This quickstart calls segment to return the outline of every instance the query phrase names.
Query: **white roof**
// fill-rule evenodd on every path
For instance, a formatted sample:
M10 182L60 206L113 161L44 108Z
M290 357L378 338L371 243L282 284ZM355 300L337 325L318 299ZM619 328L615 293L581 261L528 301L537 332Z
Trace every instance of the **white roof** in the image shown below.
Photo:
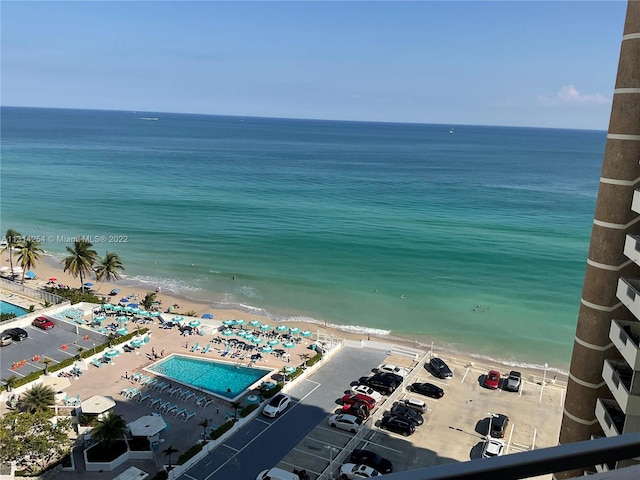
M134 466L132 466L117 476L112 479L115 480L142 480L146 479L149 475L148 473Z

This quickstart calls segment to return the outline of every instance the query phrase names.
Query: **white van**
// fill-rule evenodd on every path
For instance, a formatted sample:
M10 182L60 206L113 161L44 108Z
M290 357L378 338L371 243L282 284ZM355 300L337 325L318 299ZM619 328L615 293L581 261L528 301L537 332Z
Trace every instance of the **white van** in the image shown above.
M299 475L293 473L276 467L260 472L256 478L256 480L300 480Z

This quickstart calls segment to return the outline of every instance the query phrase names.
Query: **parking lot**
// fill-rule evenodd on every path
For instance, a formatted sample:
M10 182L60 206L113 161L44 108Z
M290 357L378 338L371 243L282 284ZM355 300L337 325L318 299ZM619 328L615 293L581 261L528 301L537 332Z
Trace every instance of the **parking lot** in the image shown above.
M46 358L51 359L50 367L72 356L78 355L78 346L84 351L90 350L95 345L99 345L108 341L107 337L96 332L81 328L71 323L49 317L54 322L55 328L48 330L42 330L29 324L20 326L28 332L28 338L20 342L15 342L0 349L0 364L2 368L1 378L7 378L13 375L21 377L38 370L43 370L46 365L41 362Z
M505 414L510 420L503 439L506 445L505 454L518 452L557 445L565 390L549 381L545 384L525 375L519 392L509 392L503 389L491 390L481 386L487 371L495 366L466 365L458 364L454 358L441 357L449 364L454 374L453 379L443 380L436 378L419 363L407 379L402 389L398 389L369 419L368 426L356 435L329 427L326 421L321 422L276 465L286 470L305 469L312 480L336 478L343 463L347 462L350 453L355 447L374 451L393 462L395 472L461 461L481 461L483 443L489 427L489 417L493 414ZM428 406L424 424L418 427L413 435L407 437L380 429L377 425L384 412L396 401L406 397L421 398ZM405 387L412 382L430 382L446 390L443 398L437 400L408 392ZM406 367L414 365L413 358L397 356L388 357L385 361ZM335 395L341 396L342 390Z

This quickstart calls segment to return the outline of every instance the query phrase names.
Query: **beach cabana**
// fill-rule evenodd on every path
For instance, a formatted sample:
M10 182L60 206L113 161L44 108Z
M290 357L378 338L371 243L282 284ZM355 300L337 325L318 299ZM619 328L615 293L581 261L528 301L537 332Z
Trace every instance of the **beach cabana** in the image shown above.
M139 437L146 437L148 438L156 436L168 426L162 416L158 414L150 414L142 417L128 424L128 426L132 436Z
M80 408L82 413L90 415L101 415L107 412L115 407L116 403L111 396L94 395L80 403Z

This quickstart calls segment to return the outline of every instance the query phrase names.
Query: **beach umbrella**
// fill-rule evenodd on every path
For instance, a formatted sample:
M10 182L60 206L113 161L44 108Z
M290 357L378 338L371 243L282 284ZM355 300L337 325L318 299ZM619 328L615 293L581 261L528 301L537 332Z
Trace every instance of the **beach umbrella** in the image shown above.
M90 287L94 286L94 284L90 282L85 282L83 285L86 287Z
M119 351L115 349L109 349L111 350L107 350L104 355L107 357L111 358L115 357L119 355Z
M253 343L257 345L262 343L263 341L264 340L260 337L256 337L254 336L252 340L252 344Z
M124 307L121 305L116 305L112 307L112 310L115 311L122 311Z
M266 324L261 324L259 328L263 331L267 331L271 329L272 327L270 325Z
M196 319L189 321L189 326L194 327L199 327L201 324L202 323L198 320Z
M115 306L110 303L106 303L102 305L102 308L105 310L110 310Z
M136 307L135 307L131 309L131 312L135 314L139 314L140 313L140 309Z
M202 318L205 319L213 319L214 317L213 315L209 313L206 313L202 315Z
M285 348L294 348L295 346L296 345L292 342L287 342L282 344L282 346Z
M235 325L244 325L245 321L244 319L236 319L235 321Z
M102 315L100 316L98 316L94 317L93 321L100 324L101 323L106 320L106 316Z
M153 311L148 314L149 317L159 317L161 314L161 312L157 311Z
M222 322L222 325L227 326L231 326L236 324L236 321L234 320L226 320Z
M25 275L26 277L30 279L34 279L36 276L36 274L32 271L27 271Z
M293 327L289 329L289 330L291 334L295 334L300 332L300 329L297 327Z
M270 346L266 345L266 346L261 347L261 351L264 353L271 353L273 350L274 349Z
M285 366L284 369L285 373L293 373L296 369L296 367L290 366Z
M133 309L134 308L138 308L139 306L139 304L137 303L129 303L127 306Z
M121 303L125 303L129 302L129 299L125 297L122 298L118 301Z
M132 312L133 308L134 307L127 306L123 307L123 309L124 312L130 312L128 313Z
M258 326L260 325L260 321L256 320L251 320L249 323L249 325L254 326Z
M131 345L135 347L139 347L143 345L144 344L144 340L141 338L134 338L130 343Z
M305 330L300 333L300 335L303 337L310 337L312 334L313 333L309 330Z
M287 330L289 328L286 325L282 324L280 324L274 329L279 332L283 332Z
M275 346L279 344L280 343L279 340L275 339L271 339L273 340L270 340L266 343L270 346Z
M226 329L222 331L221 334L225 336L230 336L234 334L234 330L230 329Z
M128 320L128 317L124 316L118 316L114 319L118 322L123 322Z
M139 316L145 317L149 316L150 312L147 311L143 309L140 309L138 313Z
M249 333L245 330L236 330L235 332L236 336L241 337L246 337L248 334Z
M53 277L52 277L47 280L50 282L57 282L58 280L57 278Z
M177 316L172 319L173 321L174 322L179 323L184 321L184 317L182 316Z
M120 335L127 335L128 331L128 329L123 327L116 330L116 334L117 333Z
M120 291L120 289L115 288L110 291L110 295L115 295L119 293Z
M256 338L253 334L247 333L246 333L244 337L245 340L249 342L252 342L254 338Z

